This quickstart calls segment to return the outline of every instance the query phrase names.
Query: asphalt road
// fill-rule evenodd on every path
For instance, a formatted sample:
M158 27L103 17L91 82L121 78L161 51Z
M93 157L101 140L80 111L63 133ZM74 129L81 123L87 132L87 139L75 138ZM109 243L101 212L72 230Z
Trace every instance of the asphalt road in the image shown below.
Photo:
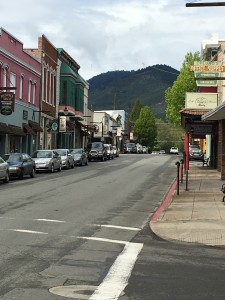
M113 160L104 162L91 162L90 165L51 174L39 174L33 179L13 180L8 184L0 184L0 299L7 300L11 299L22 300L92 299L100 300L116 299L128 300L171 299L223 299L225 294L225 287L222 283L224 270L223 253L220 249L201 247L185 244L176 244L161 240L153 235L148 226L148 219L162 201L176 174L176 162L178 157L167 155L132 155L127 154Z

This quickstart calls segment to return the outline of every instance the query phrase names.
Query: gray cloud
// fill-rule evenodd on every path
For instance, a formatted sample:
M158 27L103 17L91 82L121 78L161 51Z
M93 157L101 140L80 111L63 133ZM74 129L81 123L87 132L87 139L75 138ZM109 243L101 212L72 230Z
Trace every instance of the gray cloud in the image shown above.
M32 47L37 48L38 35L45 34L50 41L57 47L64 48L77 62L81 66L80 73L86 79L104 72L112 70L134 70L156 64L167 64L179 70L187 52L201 51L201 40L209 39L212 33L218 33L220 40L225 37L223 28L224 22L224 9L219 7L203 8L186 8L185 3L191 1L173 0L127 0L70 0L58 1L40 0L36 2L31 2L27 0L13 0L1 3L0 18L2 27L24 43L24 48Z

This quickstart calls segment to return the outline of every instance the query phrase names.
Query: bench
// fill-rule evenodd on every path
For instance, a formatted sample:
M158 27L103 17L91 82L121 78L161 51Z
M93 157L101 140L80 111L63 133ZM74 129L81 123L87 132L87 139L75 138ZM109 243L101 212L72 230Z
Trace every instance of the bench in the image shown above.
M209 157L204 159L203 158L203 162L202 166L204 167L205 166L209 166L209 162L210 158Z

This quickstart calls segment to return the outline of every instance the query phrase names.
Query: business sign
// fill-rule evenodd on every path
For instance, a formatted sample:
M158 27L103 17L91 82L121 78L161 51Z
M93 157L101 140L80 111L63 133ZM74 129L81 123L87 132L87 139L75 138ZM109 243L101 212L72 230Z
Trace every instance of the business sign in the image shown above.
M223 66L221 61L196 61L195 60L194 65L190 66L190 71L199 72L225 72L225 66Z
M60 116L59 119L59 132L66 132L66 116Z
M219 78L222 71L220 70L221 68L222 67L222 69L225 68L225 66L223 66L221 61L195 61L194 64L194 66L191 66L191 70L194 71L194 74L196 78L212 78L213 79L212 80L196 80L196 82L197 86L201 86L214 87L218 86L218 80L213 80L215 77Z
M185 108L190 109L213 109L217 107L218 105L218 94L216 93L195 93L187 92L186 95L185 104Z
M0 95L0 112L1 114L6 116L10 115L14 112L15 102L15 94L12 92L1 92Z

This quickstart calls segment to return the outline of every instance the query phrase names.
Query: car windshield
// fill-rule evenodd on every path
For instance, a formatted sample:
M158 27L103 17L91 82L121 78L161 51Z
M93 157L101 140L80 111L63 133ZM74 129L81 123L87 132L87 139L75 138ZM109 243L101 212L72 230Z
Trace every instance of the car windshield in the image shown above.
M67 155L66 150L62 149L56 149L56 151L60 154L58 155L65 156Z
M87 148L90 149L98 149L102 148L102 144L100 143L91 143L93 144L88 144Z
M82 149L74 149L70 152L73 154L82 154Z
M31 156L34 158L51 158L52 156L52 151L37 151Z
M8 159L7 162L22 162L23 160L23 159L22 155L16 154L11 154Z

